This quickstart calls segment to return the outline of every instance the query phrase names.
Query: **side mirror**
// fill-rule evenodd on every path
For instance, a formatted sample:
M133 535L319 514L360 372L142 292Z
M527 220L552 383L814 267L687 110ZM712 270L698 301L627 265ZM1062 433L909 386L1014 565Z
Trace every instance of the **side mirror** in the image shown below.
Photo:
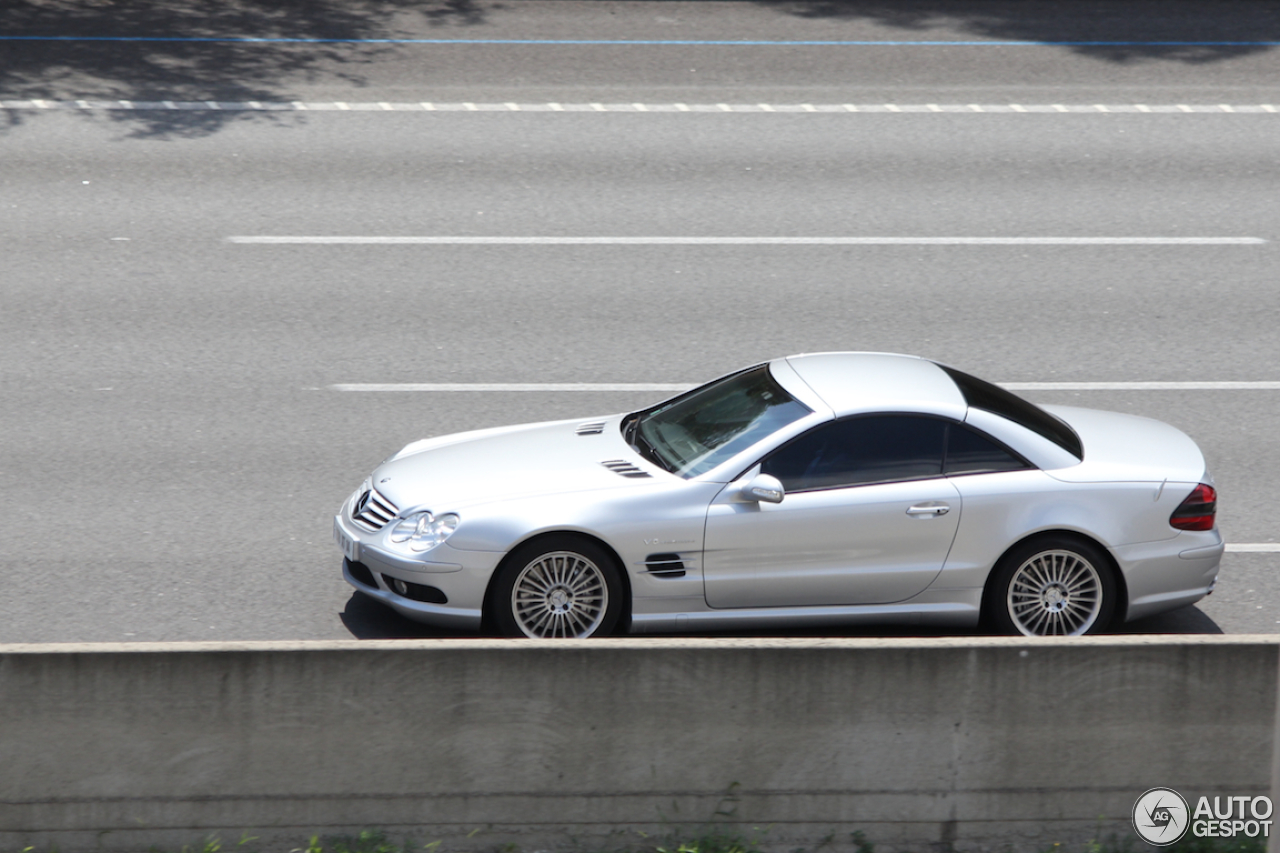
M756 474L743 488L741 494L746 500L756 502L781 503L785 495L785 491L780 481L771 475L763 474Z

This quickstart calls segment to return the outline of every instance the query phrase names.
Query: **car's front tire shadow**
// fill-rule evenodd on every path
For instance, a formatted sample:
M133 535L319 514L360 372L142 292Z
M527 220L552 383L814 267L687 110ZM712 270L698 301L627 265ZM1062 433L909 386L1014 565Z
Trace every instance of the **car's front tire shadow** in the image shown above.
M345 627L356 639L422 639L445 638L475 638L481 635L436 628L407 619L388 607L358 591L354 591L339 617Z

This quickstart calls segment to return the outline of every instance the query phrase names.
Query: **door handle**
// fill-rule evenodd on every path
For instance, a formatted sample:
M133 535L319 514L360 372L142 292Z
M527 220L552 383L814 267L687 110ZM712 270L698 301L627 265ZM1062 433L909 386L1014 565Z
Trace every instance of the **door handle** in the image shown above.
M905 511L909 516L918 517L939 517L948 513L951 507L948 504L940 502L930 502L911 506Z

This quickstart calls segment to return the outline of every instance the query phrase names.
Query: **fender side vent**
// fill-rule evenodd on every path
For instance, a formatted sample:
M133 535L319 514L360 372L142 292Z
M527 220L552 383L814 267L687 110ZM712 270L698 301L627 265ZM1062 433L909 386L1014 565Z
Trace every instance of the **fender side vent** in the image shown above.
M645 573L662 578L677 578L684 577L686 573L684 562L678 553L658 553L649 555L644 561Z
M576 429L576 434L580 436L601 434L607 422L601 421L580 424Z
M615 473L625 477L634 478L648 478L652 476L627 460L609 460L601 462L601 464Z

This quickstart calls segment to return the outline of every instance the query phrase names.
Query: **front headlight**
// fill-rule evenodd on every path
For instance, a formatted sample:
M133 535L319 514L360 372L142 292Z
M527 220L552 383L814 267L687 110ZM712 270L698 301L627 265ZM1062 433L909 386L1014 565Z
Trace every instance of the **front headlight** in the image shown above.
M457 514L449 513L436 517L429 511L415 513L401 520L393 527L389 537L391 542L399 544L407 543L412 551L421 552L429 550L444 542L457 527L460 519Z

